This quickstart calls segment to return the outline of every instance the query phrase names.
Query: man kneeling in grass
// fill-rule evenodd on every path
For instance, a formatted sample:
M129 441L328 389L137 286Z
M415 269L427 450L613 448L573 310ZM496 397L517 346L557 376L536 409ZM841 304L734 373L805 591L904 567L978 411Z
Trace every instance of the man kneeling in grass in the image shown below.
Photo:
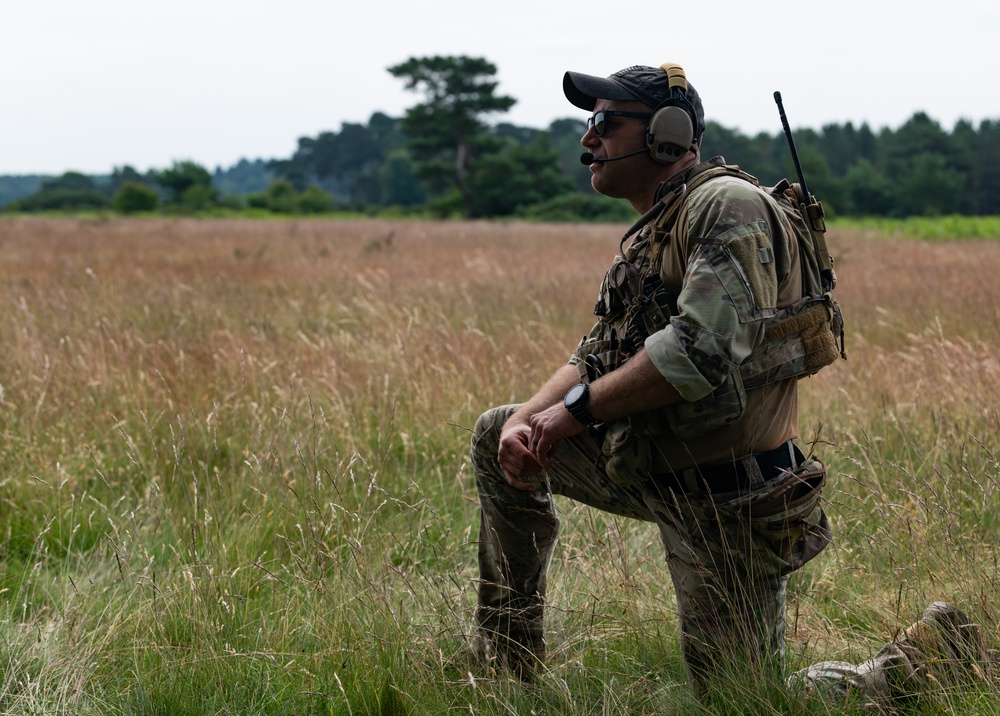
M797 380L803 370L816 370L836 358L804 346L801 330L770 330L797 317L814 300L808 268L817 264L772 196L752 178L718 157L704 162L699 153L706 120L701 99L678 65L632 66L605 78L567 71L562 88L570 102L591 114L582 142L595 191L630 202L641 217L627 232L597 294L596 323L565 364L526 403L493 408L478 418L472 442L472 458L481 505L477 639L478 654L492 667L505 667L530 680L545 660L543 617L547 568L559 527L552 497L558 494L615 514L655 523L659 529L676 596L682 652L689 681L703 695L726 670L749 671L782 684L787 577L825 549L831 536L821 503L825 466L798 448ZM833 680L861 688L890 679L882 673L894 660L886 658L856 667L828 664L799 675L797 683L813 686ZM916 635L898 652L919 662ZM948 624L963 634L963 619L948 617ZM794 356L789 370L774 356Z

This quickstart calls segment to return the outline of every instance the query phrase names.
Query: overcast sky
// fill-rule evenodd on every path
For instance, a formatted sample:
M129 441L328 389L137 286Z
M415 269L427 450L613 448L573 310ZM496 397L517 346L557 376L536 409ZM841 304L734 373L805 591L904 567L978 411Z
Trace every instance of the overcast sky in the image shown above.
M5 0L0 17L0 174L83 172L100 174L127 163L142 171L190 158L211 169L245 159L290 157L298 138L340 128L342 122L366 122L375 110L397 117L419 100L385 69L412 56L464 54L485 57L498 67L499 91L518 100L502 120L542 129L559 117L584 116L561 95L561 77L567 69L605 76L629 64L681 63L702 96L708 118L750 134L781 130L771 93L780 89L793 128L845 122L895 128L922 109L949 131L958 119L1000 119L1000 3L996 0L839 0L829 3L728 0L648 3L607 0L477 2L473 0L382 1L306 0L86 0Z

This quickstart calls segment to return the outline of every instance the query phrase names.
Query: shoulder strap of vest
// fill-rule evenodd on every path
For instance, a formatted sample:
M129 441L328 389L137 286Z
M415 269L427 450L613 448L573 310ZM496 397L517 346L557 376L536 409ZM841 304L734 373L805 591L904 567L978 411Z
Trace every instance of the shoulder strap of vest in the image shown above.
M750 174L740 169L738 165L725 164L722 157L717 157L694 167L687 182L689 191L714 178L721 176L729 176L742 179L756 186L760 185L758 179Z
M756 186L761 186L755 176L743 171L736 165L725 164L722 157L715 157L695 166L684 174L682 178L670 182L659 203L664 204L663 209L654 222L655 229L669 231L686 212L688 196L690 192L714 178L726 176L742 179Z
M751 175L739 169L738 165L727 165L720 155L686 170L679 178L663 183L657 193L657 198L652 207L635 221L622 236L619 247L619 255L624 256L624 244L634 233L651 222L656 229L669 231L675 224L680 209L686 211L687 196L690 191L711 179L721 176L734 176L745 180L759 187L759 181Z

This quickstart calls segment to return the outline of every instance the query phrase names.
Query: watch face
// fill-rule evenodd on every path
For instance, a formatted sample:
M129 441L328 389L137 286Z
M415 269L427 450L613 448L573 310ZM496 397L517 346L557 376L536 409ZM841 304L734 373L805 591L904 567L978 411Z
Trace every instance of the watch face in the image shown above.
M577 404L582 398L587 389L586 384L577 384L568 391L565 396L564 402L566 406Z

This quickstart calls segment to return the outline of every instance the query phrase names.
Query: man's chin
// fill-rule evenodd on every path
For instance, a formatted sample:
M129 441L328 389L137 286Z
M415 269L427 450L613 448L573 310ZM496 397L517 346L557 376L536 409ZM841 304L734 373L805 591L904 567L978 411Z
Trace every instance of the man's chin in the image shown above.
M605 177L599 174L593 174L591 178L591 187L597 192L603 195L613 198L624 198L615 189L612 183L607 181Z

